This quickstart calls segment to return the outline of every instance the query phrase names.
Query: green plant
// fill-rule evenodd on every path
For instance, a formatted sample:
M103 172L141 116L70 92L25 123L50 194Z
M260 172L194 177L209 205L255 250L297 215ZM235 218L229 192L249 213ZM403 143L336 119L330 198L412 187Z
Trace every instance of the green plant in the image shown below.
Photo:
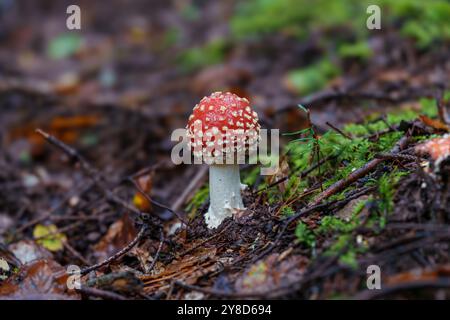
M189 202L185 209L186 211L190 213L190 217L191 217L195 214L198 209L207 199L209 195L209 187L210 186L206 185L202 187L197 191Z
M324 59L307 67L295 70L290 71L287 76L287 84L289 88L299 94L307 94L318 90L322 88L333 78L340 74L340 70L337 66L327 59Z
M301 243L306 245L309 247L314 247L315 245L315 237L312 231L309 230L307 225L301 221L297 224L297 226L295 230L295 234L300 244Z
M178 63L183 71L190 72L201 68L207 66L217 64L223 61L225 56L226 51L228 46L225 40L221 39L216 39L202 46L191 48L181 53L178 58Z

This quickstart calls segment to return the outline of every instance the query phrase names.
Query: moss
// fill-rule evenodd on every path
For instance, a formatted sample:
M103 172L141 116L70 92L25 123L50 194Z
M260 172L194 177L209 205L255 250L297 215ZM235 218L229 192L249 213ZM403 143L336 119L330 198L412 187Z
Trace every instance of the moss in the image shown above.
M284 217L288 217L293 215L295 214L295 210L290 206L283 206L281 209L281 213Z
M450 39L450 25L448 17L450 16L450 3L445 0L430 0L426 1L416 0L353 0L337 1L319 0L312 2L305 0L247 0L239 5L231 22L231 29L237 38L253 36L259 36L272 33L282 33L301 38L305 37L319 28L323 30L338 30L343 27L353 32L355 36L364 42L370 34L366 28L361 28L365 23L367 18L366 9L371 4L380 5L382 13L382 24L386 23L399 25L400 31L403 36L413 38L419 48L429 48L434 42L443 41ZM369 52L365 46L358 44L356 46L347 40L346 47L340 54L349 55L366 56ZM330 43L340 41L339 37L334 34L334 36L324 36L324 47L332 47Z
M207 199L208 199L209 193L209 187L210 186L206 185L202 187L197 191L189 202L185 209L189 214L189 217L192 218L194 217L199 207L204 204Z
M355 26L360 22L362 24L366 17L365 15L354 15L358 12L365 12L365 7L355 0L345 1L339 1L317 0L312 3L306 0L279 0L275 1L267 0L248 0L238 5L236 13L231 22L232 32L239 37L251 36L278 32L282 32L290 34L297 37L305 37L311 30L320 26L325 29L340 25L347 25L349 22ZM322 14L327 11L326 15Z
M318 90L324 87L331 79L340 74L339 68L332 63L328 59L324 59L316 63L305 68L294 70L289 72L287 76L287 82L289 87L294 91L299 94L307 94Z
M304 222L300 221L297 225L297 226L295 230L295 234L299 243L303 244L309 247L314 247L316 242L314 233L308 229L308 227Z
M202 46L191 48L181 53L178 58L178 63L182 70L186 72L194 71L206 66L217 64L223 61L227 50L228 46L227 42L222 39L216 39Z
M379 206L382 212L388 214L392 212L394 208L394 196L396 191L396 187L400 179L404 176L408 174L408 172L402 171L396 169L389 173L386 173L377 181L379 198L380 200L380 204Z
M252 170L247 170L241 173L242 177L242 183L248 185L248 186L252 186L255 184L258 177L260 173L260 168L256 166L253 168L250 169Z
M357 221L354 216L347 222L337 217L333 216L325 216L321 221L321 223L319 227L316 232L319 234L336 233L336 232L341 233L346 233L350 232L356 228L358 224Z
M345 43L341 45L338 49L338 53L340 57L345 58L358 58L364 60L366 60L371 57L373 53L371 49L366 41L357 41L359 42L351 43Z

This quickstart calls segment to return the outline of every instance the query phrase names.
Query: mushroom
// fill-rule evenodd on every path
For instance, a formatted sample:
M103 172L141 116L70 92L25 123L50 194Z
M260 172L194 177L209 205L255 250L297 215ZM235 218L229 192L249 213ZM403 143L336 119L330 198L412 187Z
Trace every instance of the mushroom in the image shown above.
M208 228L217 228L226 217L231 217L236 210L245 209L241 195L242 186L240 180L239 166L247 153L256 150L259 139L260 126L258 122L258 115L250 106L249 101L245 98L241 98L232 93L215 92L208 97L204 97L194 108L186 127L188 142L193 151L194 159L198 159L210 165L209 170L210 205L205 217Z

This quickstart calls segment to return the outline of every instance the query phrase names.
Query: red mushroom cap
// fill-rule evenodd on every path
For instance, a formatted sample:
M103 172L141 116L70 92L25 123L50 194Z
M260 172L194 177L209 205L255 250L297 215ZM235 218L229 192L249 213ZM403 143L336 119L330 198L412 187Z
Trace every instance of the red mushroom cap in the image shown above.
M257 113L253 111L247 99L241 98L234 94L229 92L224 93L220 92L215 92L208 97L204 97L194 108L186 127L190 145L194 152L194 157L215 158L227 154L242 151L246 151L256 146L259 139L259 133L260 127Z

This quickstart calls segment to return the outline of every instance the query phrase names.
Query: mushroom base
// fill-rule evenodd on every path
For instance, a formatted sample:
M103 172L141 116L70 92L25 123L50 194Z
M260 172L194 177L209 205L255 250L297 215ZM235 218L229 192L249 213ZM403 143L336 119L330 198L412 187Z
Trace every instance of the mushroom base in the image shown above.
M240 210L245 209L242 201L241 192L241 188L239 168L238 164L229 165L223 164L225 165L211 165L209 169L210 201L210 205L208 211L205 216L205 220L208 228L217 228L226 217L230 217L236 209Z

